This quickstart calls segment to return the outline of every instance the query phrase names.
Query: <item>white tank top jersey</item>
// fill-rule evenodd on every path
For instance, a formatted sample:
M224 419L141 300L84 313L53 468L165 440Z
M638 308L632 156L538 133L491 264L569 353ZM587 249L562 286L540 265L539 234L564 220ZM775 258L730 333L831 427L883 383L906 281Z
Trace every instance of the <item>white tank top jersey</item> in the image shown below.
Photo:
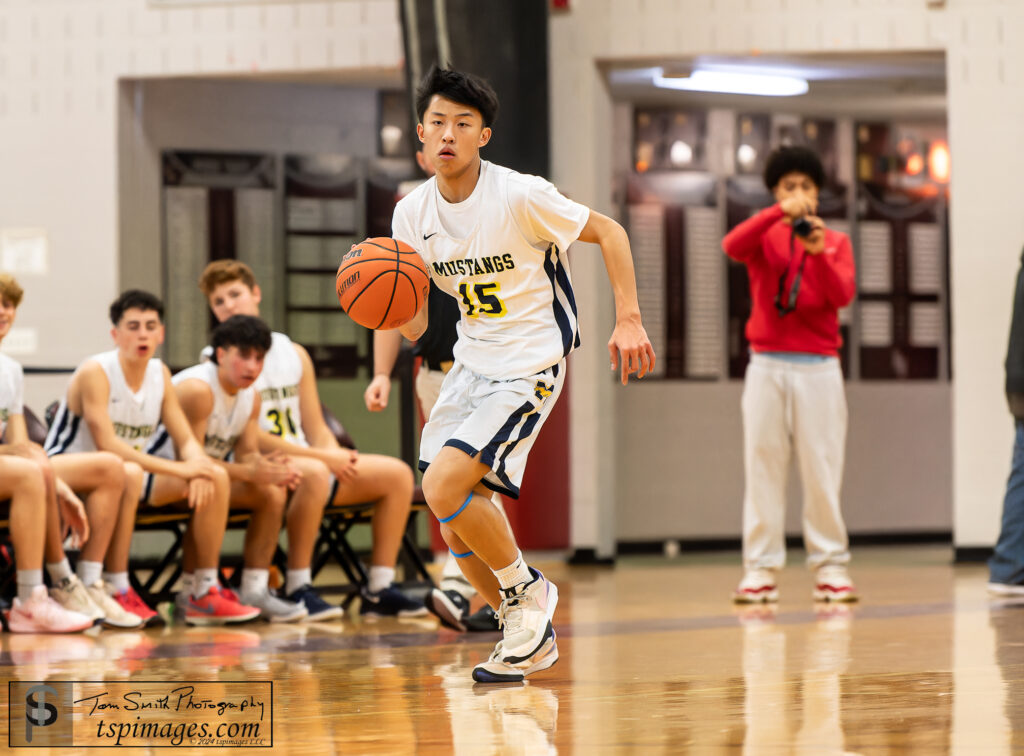
M261 398L260 428L300 446L308 446L301 424L299 389L303 367L291 338L282 333L272 332L272 348L266 353L262 371L254 385Z
M461 303L462 315L453 356L469 370L496 381L530 376L558 363L580 344L576 307L566 257L568 246L576 240L589 219L590 209L566 198L547 180L481 161L481 173L473 193L463 203L450 204L441 196L433 177L399 201L393 216L392 236L419 251L436 285Z
M1 440L6 429L9 416L23 414L23 370L20 364L8 356L0 354L0 438Z
M175 386L189 379L200 379L212 389L214 406L207 420L204 443L205 452L212 458L223 460L232 452L249 419L256 394L253 387L241 389L233 396L227 393L219 381L217 365L209 361L188 368L174 375L171 380ZM174 459L174 448L165 428L161 426L154 447L154 454Z
M108 378L109 386L108 412L116 436L137 450L151 454L157 429L160 424L164 394L164 365L157 357L149 358L142 385L138 392L132 392L127 383L119 361L118 349L92 356L88 361L98 362ZM69 411L65 392L45 443L47 453L52 456L56 454L95 451L97 447L86 423L78 416Z

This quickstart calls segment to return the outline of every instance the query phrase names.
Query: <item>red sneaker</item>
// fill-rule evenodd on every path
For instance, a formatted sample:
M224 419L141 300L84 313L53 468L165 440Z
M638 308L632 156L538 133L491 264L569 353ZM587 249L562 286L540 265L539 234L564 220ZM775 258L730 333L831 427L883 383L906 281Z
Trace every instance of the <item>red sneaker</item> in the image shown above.
M123 609L137 616L143 620L143 626L147 626L159 620L159 614L147 605L132 587L115 592L112 597Z
M246 622L254 619L260 615L260 609L244 605L235 600L230 599L216 587L211 587L207 593L200 598L190 597L185 613L185 623L193 625L216 625Z

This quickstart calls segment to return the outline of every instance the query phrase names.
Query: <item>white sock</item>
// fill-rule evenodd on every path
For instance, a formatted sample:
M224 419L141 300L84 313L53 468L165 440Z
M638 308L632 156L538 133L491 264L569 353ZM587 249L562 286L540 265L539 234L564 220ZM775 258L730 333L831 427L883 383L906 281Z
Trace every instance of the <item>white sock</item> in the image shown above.
M372 593L377 593L387 588L393 583L395 575L395 568L382 566L372 565L369 571L369 581L368 590Z
M215 588L218 584L216 568L195 569L193 584L193 596L196 598L201 598L207 594L211 588Z
M123 591L127 591L130 587L127 571L114 573L108 572L103 572L103 579L109 583L115 593L119 593Z
M268 592L269 584L269 569L260 569L244 568L242 572L241 591L242 595L247 596L260 596Z
M17 590L18 599L22 602L29 600L32 596L35 587L43 584L43 569L25 570L18 569L16 572Z
M528 583L532 581L533 577L530 571L522 556L522 552L517 550L517 558L508 566L497 570L493 570L493 573L499 581L501 588L507 590L519 585Z
M190 572L183 572L181 578L181 586L180 591L191 594L194 586L194 575Z
M76 570L79 578L85 586L90 586L97 582L101 577L103 569L102 562L79 560Z
M47 563L46 568L49 575L54 584L55 584L68 577L73 573L66 555L61 561L54 563Z
M288 569L286 577L286 594L290 594L307 584L312 585L311 568L310 567L298 569Z

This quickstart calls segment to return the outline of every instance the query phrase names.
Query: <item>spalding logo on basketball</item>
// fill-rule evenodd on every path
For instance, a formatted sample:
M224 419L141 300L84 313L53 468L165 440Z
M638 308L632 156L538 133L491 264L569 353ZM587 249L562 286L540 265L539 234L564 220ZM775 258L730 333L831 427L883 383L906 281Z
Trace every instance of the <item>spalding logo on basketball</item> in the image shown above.
M343 258L336 277L336 289L341 307L358 324L374 330L386 330L399 327L413 318L425 301L429 290L429 274L425 264L416 251L404 243L388 237L378 237L365 240L351 249Z

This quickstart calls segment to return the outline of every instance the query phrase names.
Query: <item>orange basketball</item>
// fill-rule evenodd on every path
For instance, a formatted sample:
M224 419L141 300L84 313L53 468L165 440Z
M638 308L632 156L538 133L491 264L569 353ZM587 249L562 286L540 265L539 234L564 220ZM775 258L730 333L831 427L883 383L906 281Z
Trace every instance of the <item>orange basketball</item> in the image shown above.
M365 240L351 249L343 258L336 277L336 289L341 307L356 322L365 327L376 330L386 330L398 327L412 319L426 300L429 289L429 274L425 264L416 251L404 243L391 238L378 237Z

